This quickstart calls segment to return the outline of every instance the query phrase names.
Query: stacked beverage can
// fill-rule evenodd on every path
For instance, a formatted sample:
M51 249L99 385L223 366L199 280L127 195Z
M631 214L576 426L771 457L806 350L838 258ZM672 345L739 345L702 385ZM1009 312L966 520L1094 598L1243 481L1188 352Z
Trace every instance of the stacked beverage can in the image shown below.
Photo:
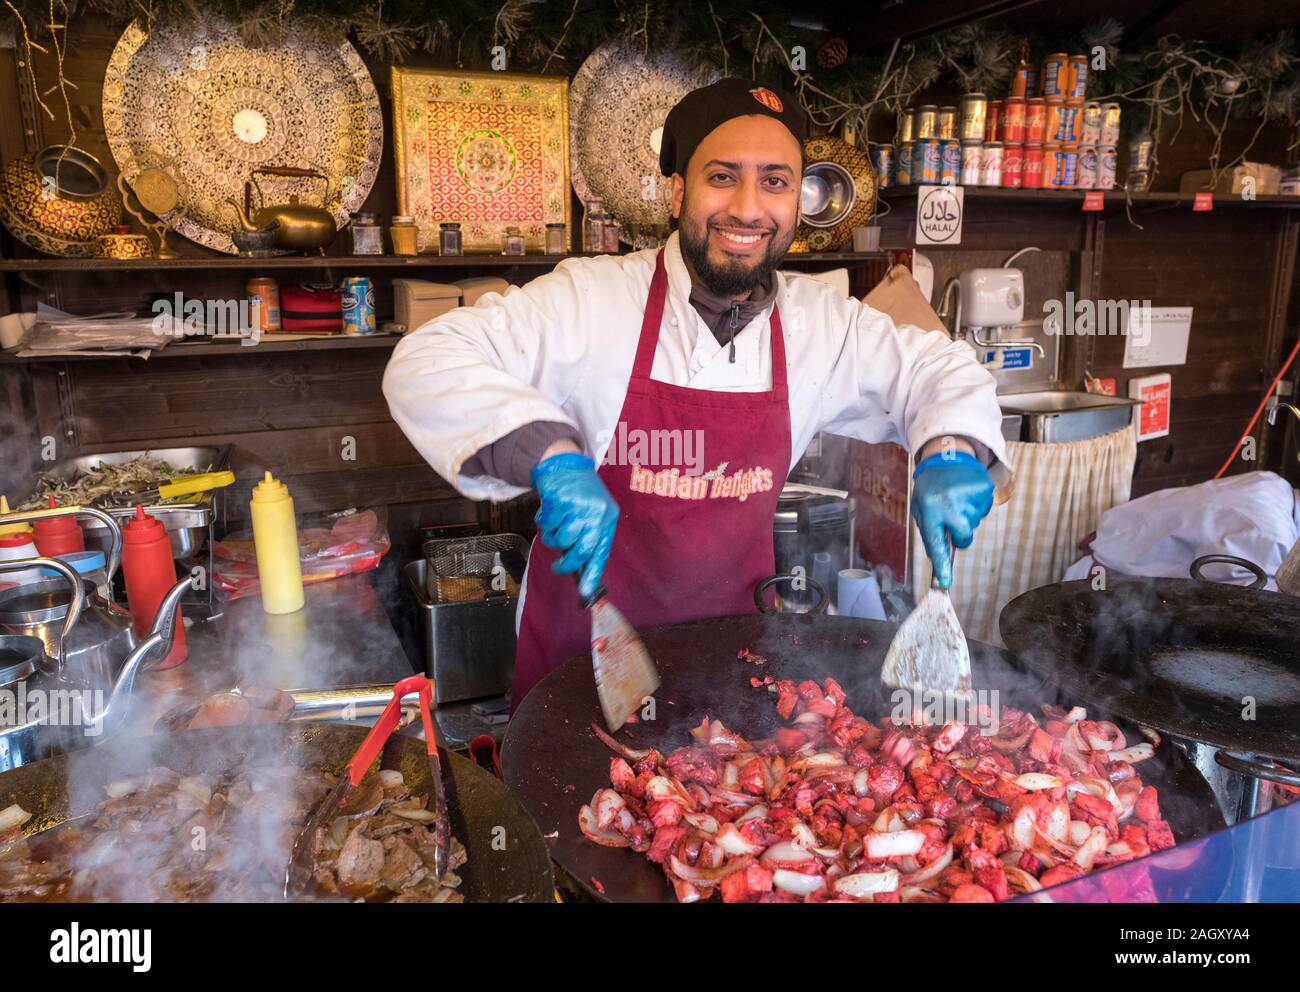
M1061 146L1057 143L1050 142L1043 144L1042 149L1039 188L1054 188L1057 184L1060 167L1059 163L1061 151Z
M941 150L939 138L918 138L914 143L911 176L911 180L914 185L933 185L938 183L941 160Z
M1093 101L1085 103L1081 133L1081 144L1100 144L1102 127L1102 104Z
M1022 159L1022 187L1027 188L1041 188L1043 154L1043 146L1039 143L1025 144Z
M893 144L878 144L873 147L872 152L873 166L876 173L878 188L882 189L889 188L895 184L893 175L894 167Z
M982 176L981 168L983 141L968 140L961 143L962 160L961 179L961 186L980 186Z
M898 154L896 159L894 177L896 186L908 186L912 184L911 171L914 152L914 142L906 141L899 145Z
M343 331L346 335L365 335L377 333L376 323L374 290L368 277L348 277L343 280L341 296Z
M1001 185L1002 166L1004 147L1001 142L986 142L983 147L981 155L981 185L996 187Z
M1079 146L1075 144L1063 144L1060 149L1055 183L1057 187L1066 189L1075 188L1077 182L1078 170Z
M1021 188L1023 181L1023 161L1024 145L1020 143L1008 143L1004 145L1001 175L1001 185L1006 188Z
M1046 101L1040 97L1026 100L1025 117L1025 134L1024 139L1026 143L1041 143L1045 140L1046 118Z
M1074 55L1069 57L1066 91L1067 100L1083 100L1085 96L1088 76L1088 61L1085 55Z
M937 136L940 140L959 139L959 112L956 106L943 106L939 108L937 120Z
M1116 181L1116 171L1117 151L1115 146L1099 146L1096 189L1109 190L1114 188Z
M1096 145L1080 145L1078 153L1076 179L1075 187L1079 189L1097 189L1099 163L1098 156L1098 149Z
M961 108L960 131L959 135L962 141L984 140L988 105L988 101L984 93L967 93L962 97Z
M912 137L915 142L923 139L938 138L938 105L924 105L916 109Z
M989 101L986 110L986 122L985 131L982 137L985 142L998 140L1002 105L1002 101Z
M1041 80L1040 94L1046 98L1066 99L1069 78L1069 56L1065 53L1054 53L1044 58Z
M1033 95L1033 88L1032 83L1033 69L1022 59L1017 65L1014 72L1009 96L1013 99L1027 99Z
M1009 99L1004 102L1001 118L1000 139L1005 143L1024 142L1026 117L1026 104L1024 100Z
M1110 145L1117 146L1119 142L1120 126L1120 105L1116 103L1106 103L1101 105L1102 118L1099 145Z
M961 174L961 146L959 141L955 138L940 140L940 160L939 185L957 185Z
M907 108L903 110L897 141L900 146L914 140L914 136L915 108Z

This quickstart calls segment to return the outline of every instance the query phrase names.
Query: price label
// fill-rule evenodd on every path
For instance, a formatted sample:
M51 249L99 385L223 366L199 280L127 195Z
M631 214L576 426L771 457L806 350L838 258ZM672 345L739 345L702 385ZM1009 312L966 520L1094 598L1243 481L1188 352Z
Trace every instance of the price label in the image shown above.
M1197 192L1195 196L1192 209L1195 212L1213 211L1213 192Z
M1082 211L1101 211L1104 207L1104 193L1101 191L1089 191L1085 193L1082 205Z

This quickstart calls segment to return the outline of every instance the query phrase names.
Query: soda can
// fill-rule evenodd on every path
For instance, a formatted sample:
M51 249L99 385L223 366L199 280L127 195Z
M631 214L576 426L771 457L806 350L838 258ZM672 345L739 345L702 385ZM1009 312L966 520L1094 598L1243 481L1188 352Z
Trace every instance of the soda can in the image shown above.
M345 335L362 336L376 333L375 299L373 287L368 277L349 277L344 279L341 288L343 331Z
M1143 171L1149 171L1153 150L1153 139L1149 133L1144 132L1133 138L1129 145L1129 169L1134 172Z
M1054 53L1044 58L1041 80L1041 96L1048 98L1054 98L1065 99L1068 85L1069 65L1069 56L1065 53Z
M1102 118L1099 145L1118 145L1120 130L1120 105L1114 102L1101 104Z
M979 141L963 141L961 145L962 162L961 173L961 186L978 186L981 181L981 164L983 143Z
M1041 144L1034 144L1026 144L1023 149L1022 162L1022 187L1027 188L1041 188L1043 154L1043 148Z
M873 166L876 173L878 189L890 188L894 183L893 177L894 159L892 144L878 144L873 147L872 152Z
M1079 146L1075 144L1062 144L1060 150L1057 162L1056 186L1067 189L1076 188L1078 175Z
M1076 180L1076 189L1093 189L1097 187L1099 162L1097 145L1081 145L1078 154Z
M1067 99L1078 100L1084 99L1086 90L1088 75L1088 61L1086 56L1080 55L1073 55L1068 59L1068 73L1066 91Z
M1084 103L1083 119L1081 131L1081 144L1100 144L1102 125L1102 105L1096 101Z
M1099 146L1098 151L1098 159L1096 189L1109 190L1114 188L1116 180L1116 166L1117 154L1115 146Z
M941 139L941 157L939 179L940 185L956 185L961 174L961 146L959 140L955 139Z
M925 139L938 138L938 105L923 105L916 110L915 115L913 133L913 141L919 141Z
M1057 179L1059 171L1060 145L1056 143L1045 143L1042 147L1039 188L1054 188L1057 184Z
M1023 157L1024 145L1019 143L1009 143L1004 146L1001 176L1001 185L1005 188L1021 188L1023 180Z
M998 140L998 132L1002 107L1002 101L989 101L987 105L985 132L982 137L985 142Z
M1001 119L1001 140L1005 143L1016 143L1023 142L1025 133L1026 111L1026 104L1024 100L1008 99L1004 104Z
M908 141L900 144L896 161L894 178L896 186L911 186L911 172L914 149L914 142Z
M1033 95L1031 80L1034 72L1027 62L1020 60L1015 68L1009 96L1013 99L1027 99Z
M1001 177L1004 145L999 142L987 142L983 147L981 158L981 185L997 187L1001 185Z
M897 140L900 146L914 140L914 132L915 108L905 108L902 113Z
M1065 124L1068 129L1066 136L1061 139L1063 144L1081 144L1083 119L1085 107L1083 101L1069 100L1066 104L1067 112L1065 118Z
M1037 70L1034 66L1030 66L1028 71L1026 91L1028 95L1032 95L1043 96L1039 91L1039 78Z
M983 141L985 136L988 101L984 93L967 93L962 97L961 110L960 136L963 141Z
M938 137L942 140L958 140L958 108L954 106L944 106L939 108L938 115Z
M1040 97L1026 100L1024 137L1026 143L1041 143L1045 140L1046 118L1046 101Z
M928 139L919 139L914 142L913 163L911 178L914 185L938 185L941 160L940 140L936 138Z

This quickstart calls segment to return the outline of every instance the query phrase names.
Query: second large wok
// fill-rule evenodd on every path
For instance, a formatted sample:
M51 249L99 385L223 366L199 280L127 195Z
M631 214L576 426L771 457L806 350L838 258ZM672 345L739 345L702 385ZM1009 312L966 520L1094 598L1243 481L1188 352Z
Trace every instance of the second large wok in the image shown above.
M658 628L641 633L663 679L655 698L655 719L627 726L615 736L632 748L656 747L664 754L691 742L687 732L707 715L752 740L771 735L779 724L773 696L764 688L752 688L749 678L764 674L797 680L835 678L847 693L847 704L858 714L873 720L891 713L889 695L878 679L884 655L898 625L850 618L786 614L734 616ZM591 723L602 720L589 656L583 654L548 675L522 700L505 736L503 759L505 780L548 839L552 859L592 897L616 901L674 901L662 869L631 850L600 847L586 840L578 830L578 810L598 788L608 785L610 750L592 733ZM1177 838L1188 839L1225 826L1210 787L1185 756L1167 746L1139 767L1144 780L1160 789L1162 808ZM1059 702L1056 691L1037 677L1019 671L1010 655L986 644L970 641L974 687L1001 690L1001 705L1036 711L1040 702ZM741 648L748 648L768 659L761 667L737 659Z
M105 787L114 780L138 774L157 764L185 774L214 773L244 765L266 767L290 764L339 774L370 728L317 722L196 730L138 738L120 737L94 748L35 762L0 774L0 810L15 802L34 815L26 828L30 834L91 812L105 797ZM445 751L444 781L453 835L465 845L469 860L457 873L463 880L460 890L469 902L550 902L554 894L551 867L537 827L501 783L471 761ZM413 792L429 792L430 767L422 740L398 734L389 739L380 766L399 769Z

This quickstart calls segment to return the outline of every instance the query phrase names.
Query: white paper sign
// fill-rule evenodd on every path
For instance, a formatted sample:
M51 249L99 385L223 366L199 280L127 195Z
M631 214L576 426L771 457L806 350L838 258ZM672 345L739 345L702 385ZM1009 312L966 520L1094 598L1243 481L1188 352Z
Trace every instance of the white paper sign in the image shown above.
M964 188L955 186L919 186L916 216L916 245L960 245L964 208Z
M1125 329L1125 349L1123 367L1130 368L1181 365L1186 363L1193 307L1144 308L1134 305L1129 308Z

